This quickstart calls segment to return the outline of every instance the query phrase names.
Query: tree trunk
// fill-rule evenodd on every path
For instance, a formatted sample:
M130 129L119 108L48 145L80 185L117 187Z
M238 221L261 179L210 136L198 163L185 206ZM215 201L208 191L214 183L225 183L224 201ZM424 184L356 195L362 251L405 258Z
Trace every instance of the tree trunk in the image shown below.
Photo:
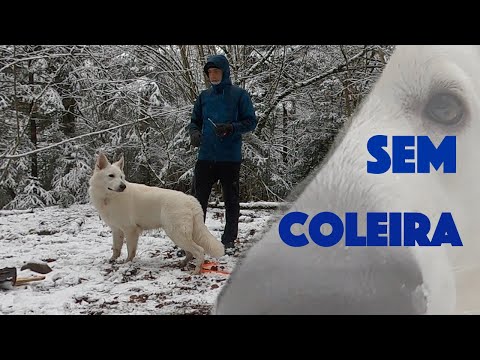
M63 98L62 101L64 107L66 111L63 115L62 118L62 130L64 134L68 137L70 137L74 135L75 131L75 118L74 111L76 104L76 102L74 98L66 97L68 98Z
M350 116L352 112L351 109L350 98L351 94L350 89L350 77L351 75L349 67L349 63L348 58L344 50L342 45L340 45L340 49L343 55L345 60L346 72L346 80L343 82L344 86L344 91L345 105L347 117L351 117Z
M208 88L209 84L209 82L208 78L204 72L203 71L203 65L206 61L206 56L204 50L203 45L199 45L197 46L202 66L202 71L204 82L205 88Z
M30 139L34 149L37 149L37 126L35 117L33 115L33 111L34 99L30 104L29 112L30 118ZM35 153L31 155L31 177L37 179L38 177L38 165L37 154ZM29 80L29 85L33 85L34 81L34 74L29 72L28 76ZM31 62L29 60L29 68Z
M196 85L190 73L191 69L188 58L187 51L187 47L186 45L182 45L181 44L180 49L182 64L184 71L184 78L189 90L189 98L192 103L194 102L197 96L196 91Z
M286 134L286 130L288 123L288 112L286 108L285 103L283 103L283 110L282 125L283 133ZM283 147L282 155L283 163L286 163L287 161L287 153L288 149L285 142L286 142L285 137L282 137L282 149Z

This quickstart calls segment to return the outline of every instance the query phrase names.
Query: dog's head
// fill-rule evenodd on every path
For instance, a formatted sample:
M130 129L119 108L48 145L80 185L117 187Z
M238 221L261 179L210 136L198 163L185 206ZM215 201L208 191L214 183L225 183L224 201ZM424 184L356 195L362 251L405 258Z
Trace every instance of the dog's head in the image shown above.
M346 247L344 235L339 245L326 248L309 241L307 245L296 248L290 247L280 241L278 221L248 253L236 269L218 297L214 314L247 314L307 314L385 314L450 313L454 307L459 292L454 287L452 273L476 268L480 272L479 208L480 188L477 183L480 175L477 144L480 136L480 48L473 46L399 46L389 61L375 87L354 116L342 139L336 143L326 161L300 188L289 212L298 211L311 215L328 211L343 216L347 212L357 212L359 234L366 234L366 212L421 212L431 220L429 240L435 230L442 211L452 213L464 246L455 248L448 245L433 247ZM397 136L428 136L436 147L447 136L456 136L456 148L448 153L457 159L457 173L443 173L443 167L436 171L431 167L431 173L367 173L367 161L375 161L366 149L369 139L377 135L386 135L388 139L387 153L393 157L392 137ZM295 235L318 231L316 222L311 230L308 221L291 232ZM418 160L419 146L408 144L410 167ZM475 281L469 281L468 286L475 288Z
M121 158L116 162L110 163L107 157L102 153L100 153L97 158L94 171L92 176L90 180L90 186L95 187L100 187L103 191L108 192L123 192L126 188L125 176L123 171L124 163L124 158L122 154Z

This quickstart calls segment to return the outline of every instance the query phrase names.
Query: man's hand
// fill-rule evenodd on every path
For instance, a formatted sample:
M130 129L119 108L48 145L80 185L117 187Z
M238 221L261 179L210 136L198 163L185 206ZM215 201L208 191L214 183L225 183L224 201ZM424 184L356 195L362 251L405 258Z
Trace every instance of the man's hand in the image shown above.
M229 135L233 132L233 125L230 123L218 123L220 124L216 124L215 131L217 135L217 136L222 137Z
M201 143L201 140L202 136L200 131L198 130L193 130L190 135L191 145L194 147L199 147Z

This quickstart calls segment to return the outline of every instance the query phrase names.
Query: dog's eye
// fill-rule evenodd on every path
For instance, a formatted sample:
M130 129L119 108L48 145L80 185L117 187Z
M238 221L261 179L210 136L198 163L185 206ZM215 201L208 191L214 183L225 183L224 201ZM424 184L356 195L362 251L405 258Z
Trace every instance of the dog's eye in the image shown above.
M435 93L429 100L424 110L427 117L432 120L440 123L446 125L454 125L458 123L462 120L464 113L464 109L462 101L455 95L448 93Z
M113 178L114 176L114 174L110 174L109 177Z

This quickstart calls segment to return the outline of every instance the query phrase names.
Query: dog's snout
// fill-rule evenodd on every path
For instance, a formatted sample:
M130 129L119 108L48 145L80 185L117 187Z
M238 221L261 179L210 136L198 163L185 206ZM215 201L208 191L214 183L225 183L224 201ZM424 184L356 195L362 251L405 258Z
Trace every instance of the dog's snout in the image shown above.
M293 249L285 247L277 248L275 256L268 255L261 250L250 257L246 266L236 270L235 277L218 298L214 312L217 315L245 314L304 315L323 315L332 314L371 315L423 314L427 313L427 301L422 287L423 281L421 270L409 252L398 250L393 254L389 249L375 248L355 248L347 249L343 247L328 249L322 249L315 247Z
M123 191L126 189L126 184L125 183L121 183L119 187L120 190Z

